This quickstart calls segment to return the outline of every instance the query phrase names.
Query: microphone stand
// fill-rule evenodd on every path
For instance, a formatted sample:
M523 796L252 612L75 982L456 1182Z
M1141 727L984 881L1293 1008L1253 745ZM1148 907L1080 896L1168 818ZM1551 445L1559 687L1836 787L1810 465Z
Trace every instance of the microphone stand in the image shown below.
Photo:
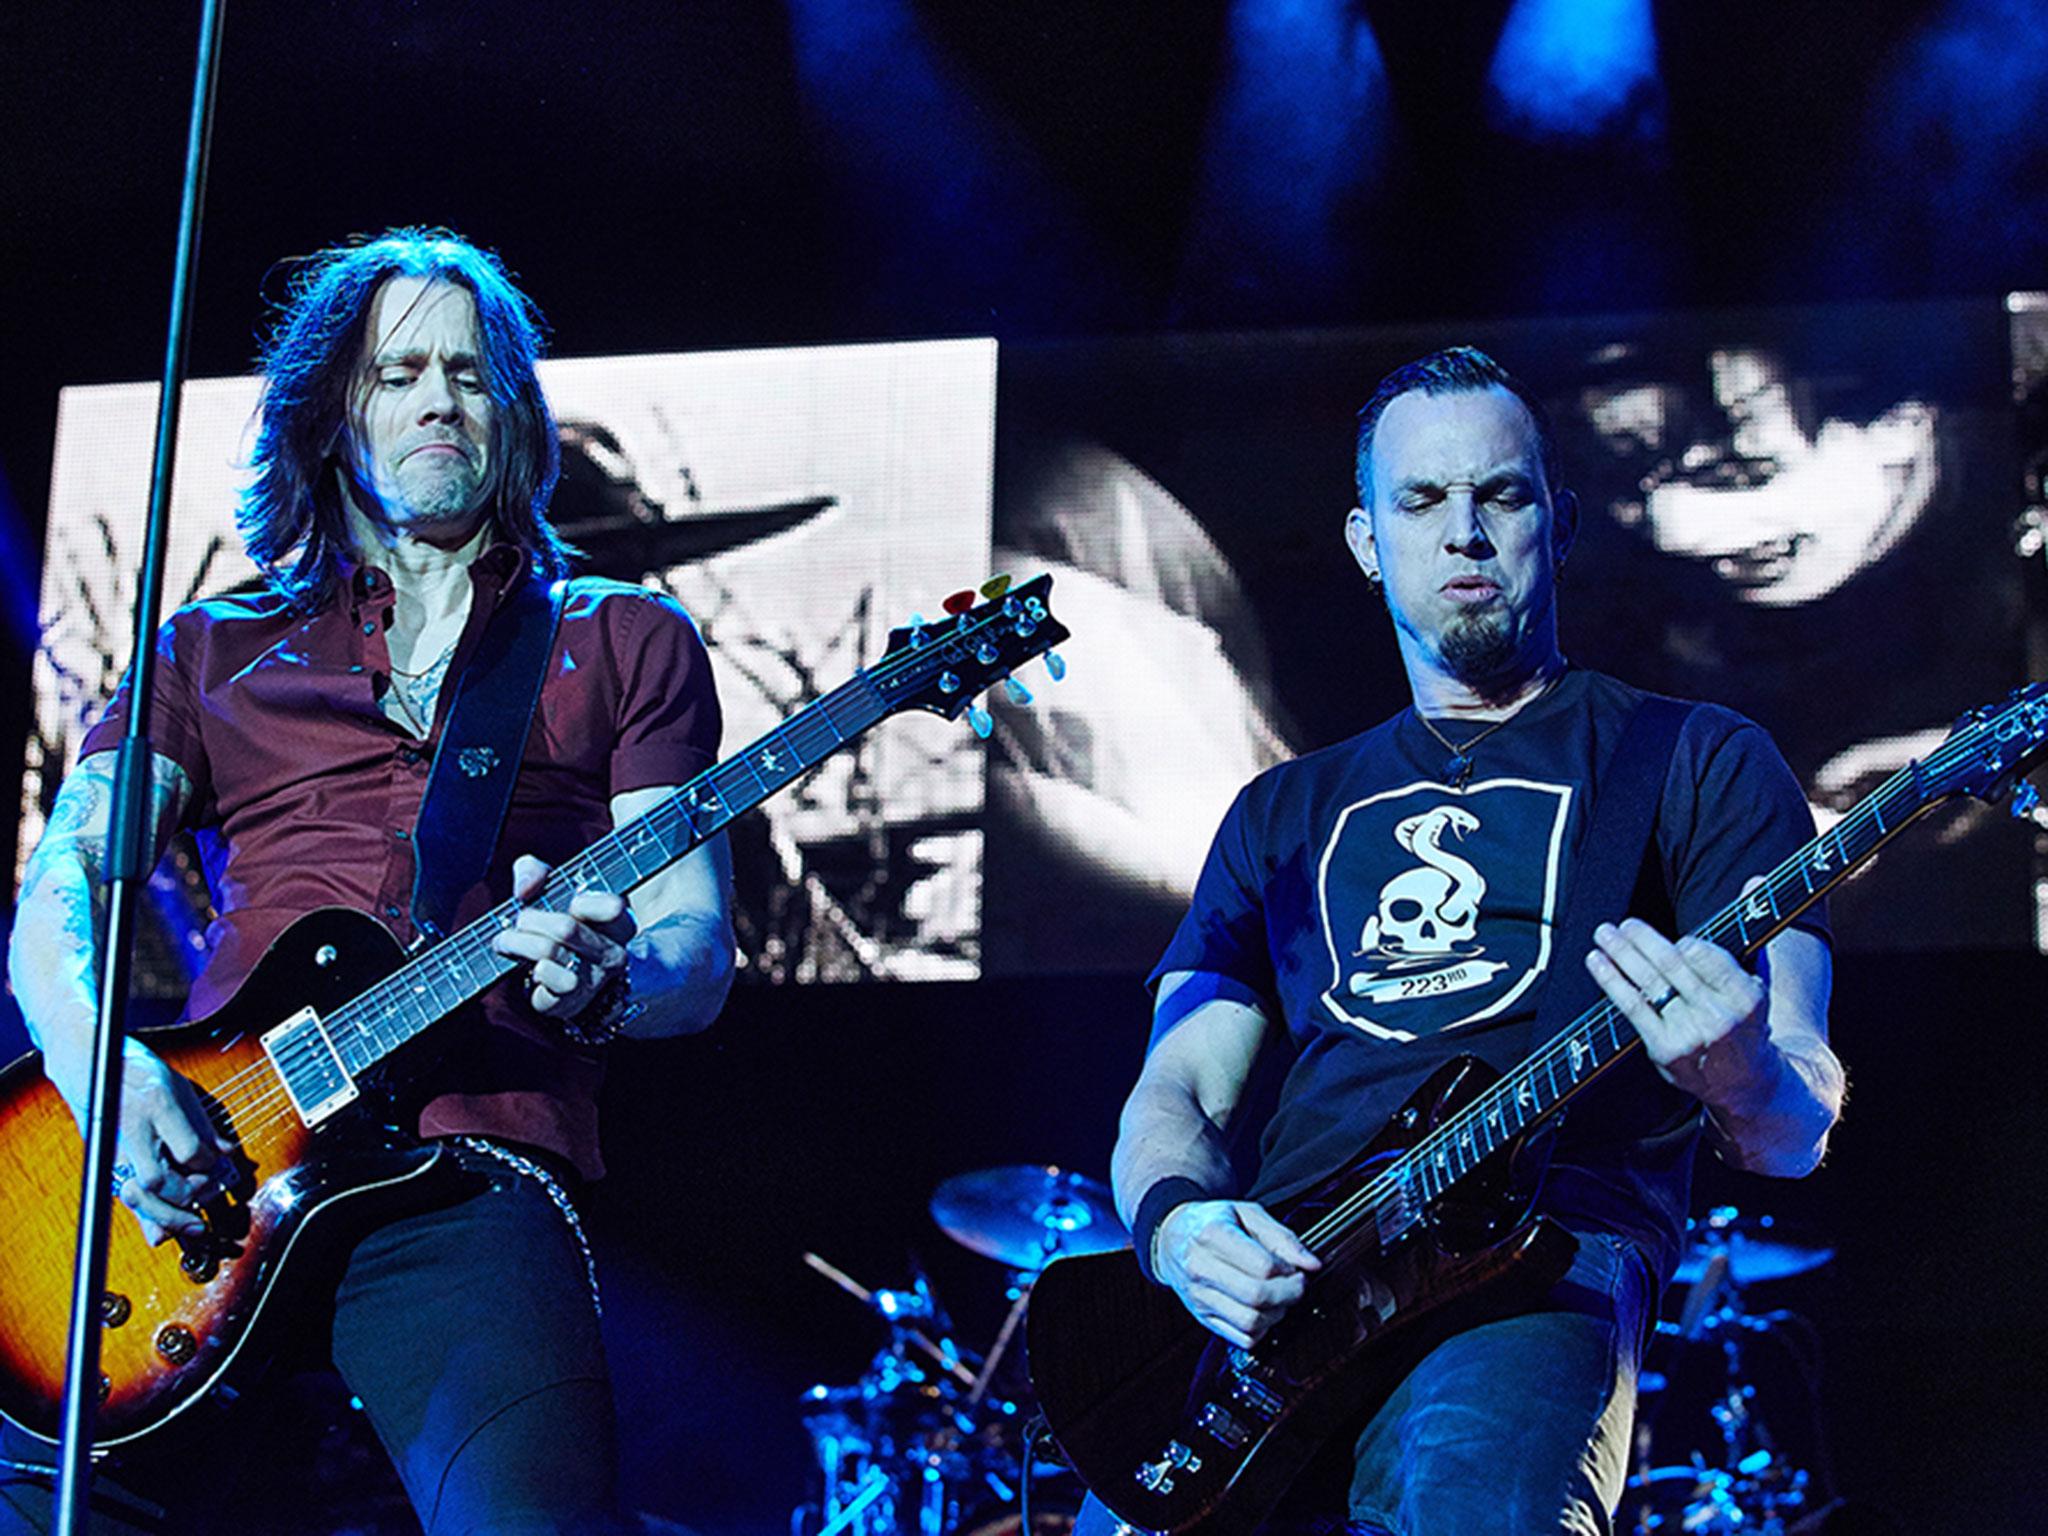
M152 757L147 731L154 677L164 555L205 179L210 147L222 21L221 0L204 0L187 143L183 193L130 672L126 729L116 757L106 874L109 900L86 1126L77 1250L62 1414L55 1531L61 1536L83 1536L87 1528L94 1424L102 1380L99 1369L100 1297L104 1286L109 1222L115 1202L111 1181L117 1143L124 1039L137 893L150 876Z

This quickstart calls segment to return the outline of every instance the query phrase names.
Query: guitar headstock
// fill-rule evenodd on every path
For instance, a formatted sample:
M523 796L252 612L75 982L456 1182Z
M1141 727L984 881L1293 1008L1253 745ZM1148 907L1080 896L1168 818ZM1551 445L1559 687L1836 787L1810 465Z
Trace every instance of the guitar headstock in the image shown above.
M1048 653L1071 633L1051 613L1047 603L1052 577L1046 573L1013 588L990 583L997 591L984 602L930 622L918 620L890 632L888 653L866 671L891 712L917 708L955 719L970 711L976 696L1032 659ZM986 715L977 709L972 716L978 732L986 734ZM1048 655L1048 665L1056 678L1065 670L1056 657Z
M2014 691L2002 704L1974 709L1960 718L1946 739L1919 767L1918 782L1923 800L1931 801L1963 793L1991 803L2003 797L2026 770L2048 749L2048 683L2033 683ZM2022 789L2029 803L2016 806L2016 815L2031 812L2033 796L2030 785Z

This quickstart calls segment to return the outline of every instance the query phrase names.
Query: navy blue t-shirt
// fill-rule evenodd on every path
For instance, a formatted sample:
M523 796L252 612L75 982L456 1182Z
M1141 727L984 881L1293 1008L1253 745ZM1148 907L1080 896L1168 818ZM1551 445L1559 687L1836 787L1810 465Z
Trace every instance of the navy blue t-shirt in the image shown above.
M1443 782L1449 755L1409 710L1351 740L1270 769L1241 791L1218 831L1187 914L1151 978L1182 970L1212 973L1284 1027L1295 1056L1264 1134L1250 1199L1281 1203L1349 1161L1428 1074L1449 1057L1469 1052L1505 1072L1537 1047L1531 1028L1545 978L1584 959L1557 953L1556 932L1601 775L1642 693L1602 674L1570 668L1555 688L1474 747L1471 781L1460 791ZM1695 705L1680 732L1653 834L1669 909L1653 915L1678 932L1692 931L1814 836L1810 807L1768 734L1731 710ZM1659 1272L1668 1275L1679 1253L1702 1106L1663 1082L1637 1051L1570 1105L1538 1207L1577 1225L1633 1237ZM1439 723L1453 742L1469 738L1471 725ZM1825 918L1817 908L1799 923L1825 936Z

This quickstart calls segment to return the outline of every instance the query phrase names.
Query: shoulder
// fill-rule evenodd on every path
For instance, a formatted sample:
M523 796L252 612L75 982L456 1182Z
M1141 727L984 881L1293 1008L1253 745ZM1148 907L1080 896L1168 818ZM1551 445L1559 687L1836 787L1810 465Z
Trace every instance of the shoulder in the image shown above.
M1260 819L1318 804L1356 781L1361 774L1370 775L1387 756L1392 735L1398 715L1353 736L1265 769L1241 791L1232 814Z
M1765 729L1738 711L1715 702L1659 694L1633 686L1607 674L1589 670L1581 674L1584 679L1583 707L1595 715L1625 721L1641 703L1654 700L1686 710L1676 752L1681 761L1703 761L1735 739L1776 752Z
M567 580L563 613L564 622L597 624L608 633L638 635L667 628L701 644L701 635L692 617L680 602L664 592L603 577L581 575Z
M235 654L266 647L310 617L282 594L268 591L229 593L188 603L174 612L158 631L159 652L164 659L180 665L212 652Z

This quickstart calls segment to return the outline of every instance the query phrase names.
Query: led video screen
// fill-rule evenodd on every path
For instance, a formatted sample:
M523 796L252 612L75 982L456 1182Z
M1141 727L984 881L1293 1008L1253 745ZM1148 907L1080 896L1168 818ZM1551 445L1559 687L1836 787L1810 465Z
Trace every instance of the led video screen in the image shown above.
M2042 538L2027 545L2014 369L2044 316L1962 302L1388 329L1004 344L978 340L549 362L542 375L560 419L565 469L555 516L603 575L664 587L691 609L711 647L733 751L881 654L888 629L996 570L1054 574L1053 611L1074 630L1064 682L1029 668L1030 707L997 703L991 740L924 715L892 721L734 829L745 971L763 982L953 979L1147 969L1179 918L1215 825L1238 786L1270 764L1361 730L1407 702L1389 622L1344 549L1355 408L1390 367L1453 340L1484 346L1544 393L1584 512L1561 600L1567 656L1654 690L1729 704L1770 729L1825 826L1892 769L1933 747L1954 717L2025 679ZM66 391L60 410L22 845L124 664L155 390L107 385ZM1835 897L1836 942L1844 948L1939 949L2038 943L2037 835L1969 803L1940 810ZM197 382L185 413L167 601L182 602L252 579L230 519L257 396L253 380ZM205 924L207 894L195 860L172 857L156 877L145 977L171 993Z
M725 718L724 751L731 754L884 652L889 629L989 574L994 343L961 341L544 362L541 378L558 418L564 465L553 516L597 573L670 591L696 618L712 657ZM965 726L915 712L888 720L732 829L743 965L767 981L964 978L979 974L981 747ZM32 847L48 797L127 662L157 389L143 384L67 389L60 402L35 684L37 722L25 772L22 847ZM258 386L251 378L192 383L182 419L165 608L255 580L234 532L232 512L251 441ZM176 848L153 880L139 978L160 996L179 992L206 921L208 896L196 857Z

